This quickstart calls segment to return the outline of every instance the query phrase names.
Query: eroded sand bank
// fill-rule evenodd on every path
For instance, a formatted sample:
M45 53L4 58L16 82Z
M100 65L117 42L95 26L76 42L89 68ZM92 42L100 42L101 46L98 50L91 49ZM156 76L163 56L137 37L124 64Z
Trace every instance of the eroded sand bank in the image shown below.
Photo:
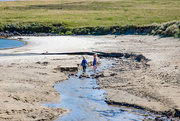
M106 90L107 90L107 102L110 102L122 104L132 104L151 110L162 112L171 110L171 114L175 110L180 110L180 82L179 78L180 68L180 42L178 39L170 38L160 38L157 36L141 36L130 35L126 36L79 36L49 37L23 37L23 40L29 42L26 46L14 49L0 50L0 54L12 54L35 53L43 53L80 52L86 52L97 51L110 52L129 53L142 54L150 60L147 64L151 65L145 68L139 64L141 66L133 70L121 59L117 59L119 64L114 68L107 70L107 73L116 73L117 75L99 79L100 86ZM63 55L65 56L55 55L51 56L45 55L34 55L30 56L0 56L0 94L2 98L0 100L0 120L14 119L19 120L55 119L60 115L62 115L69 111L65 109L54 109L39 105L43 103L54 102L60 101L60 97L53 87L55 83L60 82L68 78L65 74L53 69L61 65L75 66L81 62L81 56L71 56ZM92 60L92 57L87 56L88 60ZM44 66L44 62L48 62L48 64Z

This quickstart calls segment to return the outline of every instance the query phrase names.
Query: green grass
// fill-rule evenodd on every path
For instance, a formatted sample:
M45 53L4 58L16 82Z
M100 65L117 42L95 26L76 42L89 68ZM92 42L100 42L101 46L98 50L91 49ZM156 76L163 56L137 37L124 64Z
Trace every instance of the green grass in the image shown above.
M59 23L64 25L69 28L95 26L123 26L128 24L131 25L136 25L140 26L149 25L153 23L161 23L176 20L180 20L180 0L42 0L40 1L18 1L4 2L0 2L0 24L9 23L39 23L43 24L52 23L57 24Z

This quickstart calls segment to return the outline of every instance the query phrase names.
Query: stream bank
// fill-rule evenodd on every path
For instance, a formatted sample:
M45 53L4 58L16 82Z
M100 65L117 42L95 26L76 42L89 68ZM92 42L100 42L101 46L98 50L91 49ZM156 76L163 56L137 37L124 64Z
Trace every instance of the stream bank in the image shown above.
M107 91L105 102L112 105L119 105L128 107L132 107L134 108L152 112L153 113L160 115L158 119L164 119L168 118L176 120L178 120L178 118L176 119L172 117L179 117L179 110L174 107L174 103L170 101L170 100L163 97L161 97L155 92L153 93L146 89L147 87L146 81L140 80L139 81L138 79L138 83L131 80L127 78L131 77L131 75L137 74L137 72L142 74L146 72L146 71L150 71L150 66L148 63L149 59L140 54L140 55L124 53L110 53L98 52L96 51L100 57L100 58L109 57L109 59L113 59L115 60L113 64L112 68L108 68L101 73L98 73L92 77L98 79L97 83L99 86L93 89L103 89ZM139 88L139 83L145 86L142 92L142 88ZM83 77L91 78L90 77L90 76L83 76ZM140 77L136 76L132 78L134 78L138 77L139 78ZM81 74L80 77L82 77L82 76Z
M116 78L117 72L113 72L108 70L109 69L114 69L119 63L117 58L110 58L108 59L104 59L100 62L103 62L98 66L98 70L94 77L94 72L92 67L88 67L85 76L82 76L82 72L81 70L76 73L67 72L69 77L69 80L67 80L55 85L55 89L59 92L61 97L62 97L61 102L57 103L45 104L43 105L53 108L66 108L71 110L70 113L64 116L59 118L58 120L83 120L87 121L94 120L110 120L115 121L122 120L126 121L127 120L173 120L178 121L178 118L173 118L172 115L170 117L167 113L161 112L156 112L144 107L140 105L136 105L137 101L134 102L134 104L128 103L114 102L108 97L109 93L108 86L103 87L104 84L102 84L104 80L102 81L103 78L110 78L108 77ZM144 66L135 60L126 58L124 59L120 58L122 64L128 68L127 64L128 65L132 67L135 67L130 71L133 71L138 68ZM120 96L119 98L127 97L129 96L128 92L127 95L121 94L123 95L118 95L115 97ZM111 87L113 86L111 80L109 80ZM125 81L123 80L117 80L120 81ZM137 100L137 96L136 98L132 97ZM117 93L112 93L115 94ZM112 104L110 105L107 104Z
M43 104L44 105L53 108L66 108L71 110L70 113L64 116L58 118L60 119L57 120L85 120L83 121L97 120L108 121L106 120L116 121L123 120L121 121L134 120L138 120L155 119L155 115L148 112L146 112L142 110L141 111L136 109L123 107L115 107L108 105L105 101L105 97L106 91L102 89L100 89L97 83L97 77L90 76L94 74L94 72L92 67L88 67L85 75L89 75L89 77L85 76L81 77L82 72L81 70L76 74L67 74L69 75L69 79L58 84L56 84L54 88L59 92L62 99L59 103ZM104 70L113 66L112 63L115 63L115 61L110 59L111 60L103 59L98 67L97 73L96 76L101 75Z

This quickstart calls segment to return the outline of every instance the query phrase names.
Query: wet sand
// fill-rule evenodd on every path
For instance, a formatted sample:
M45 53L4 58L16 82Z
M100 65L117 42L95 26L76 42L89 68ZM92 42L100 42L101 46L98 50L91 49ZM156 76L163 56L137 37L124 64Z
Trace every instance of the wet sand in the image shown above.
M12 54L35 53L41 53L80 52L88 52L95 51L110 52L129 53L142 54L150 60L146 63L145 67L143 63L133 62L134 66L129 66L133 63L128 64L129 59L117 59L118 65L114 68L106 70L107 76L106 78L100 78L99 81L100 86L107 91L107 102L111 103L135 105L146 109L158 112L167 112L170 114L177 115L178 110L180 110L180 82L179 78L180 68L180 42L178 39L170 38L160 38L157 36L141 36L130 35L126 36L79 36L49 37L23 37L23 40L29 42L26 46L14 49L0 50L0 54ZM43 119L50 120L58 118L59 116L67 113L69 109L60 109L62 108L54 109L40 105L46 103L52 103L59 102L61 99L58 93L53 88L56 83L66 80L68 77L63 73L54 69L58 66L77 66L81 61L81 56L71 56L63 55L65 56L55 55L51 56L45 55L34 55L30 56L0 56L0 94L2 98L0 100L0 120L34 120ZM118 74L114 76L108 76L109 72ZM92 57L86 55L88 61L92 60Z
M107 102L117 104L129 106L138 107L149 110L154 111L158 113L162 113L169 116L180 116L180 74L179 76L180 70L180 42L178 39L168 38L160 38L157 36L153 37L153 36L122 36L114 37L110 36L105 38L101 37L96 37L104 40L98 49L99 51L110 52L119 52L139 54L143 54L143 55L150 60L147 62L142 62L138 63L133 61L133 59L117 59L118 64L113 68L109 70L109 72L118 74L112 77L111 76L100 79L100 84L103 89L107 90L108 93L107 98ZM106 46L106 50L100 49Z

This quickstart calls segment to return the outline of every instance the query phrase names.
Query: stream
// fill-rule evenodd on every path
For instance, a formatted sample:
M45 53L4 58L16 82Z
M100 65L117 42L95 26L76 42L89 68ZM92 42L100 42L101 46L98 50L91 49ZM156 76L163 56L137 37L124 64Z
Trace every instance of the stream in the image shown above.
M57 121L81 121L79 120L88 121L136 121L150 118L154 120L155 116L144 111L136 109L124 107L117 107L109 105L105 102L105 95L106 91L102 89L96 89L94 88L98 87L96 79L88 78L79 78L79 75L82 74L82 71L78 71L77 76L70 76L69 80L64 81L55 85L55 89L60 93L61 98L61 102L57 103L42 104L53 108L60 108L58 107L69 109L71 110L70 113L57 119ZM111 60L102 60L101 63L98 67L97 71L101 72L102 71L113 66L112 63L115 61ZM94 74L93 68L88 66L86 74L89 75Z

